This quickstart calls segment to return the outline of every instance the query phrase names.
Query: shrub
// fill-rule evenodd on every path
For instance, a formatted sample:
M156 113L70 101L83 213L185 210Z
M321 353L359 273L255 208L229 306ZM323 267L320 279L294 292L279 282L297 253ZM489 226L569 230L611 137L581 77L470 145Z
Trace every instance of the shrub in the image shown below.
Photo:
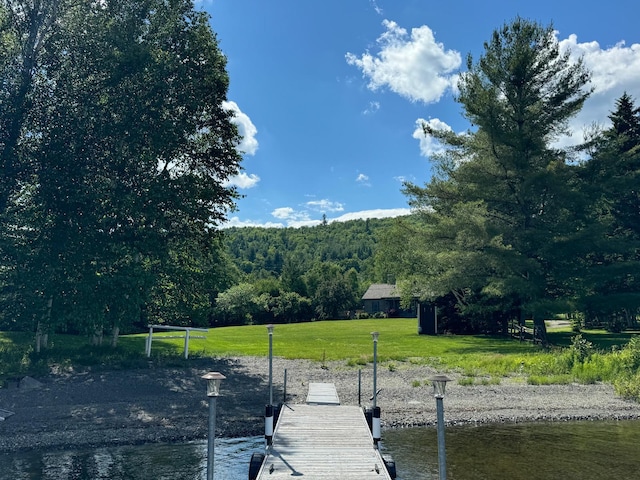
M640 368L640 337L633 337L629 342L619 353L621 363L624 368L629 370L634 371Z
M633 375L620 378L614 381L614 389L617 394L626 399L640 401L640 372Z
M575 362L582 363L591 356L591 355L595 350L592 342L590 342L584 338L580 333L572 338L572 344L570 348Z
M531 375L528 379L528 384L533 385L544 385L563 384L567 384L572 383L573 380L570 375L555 375L545 376L535 375Z

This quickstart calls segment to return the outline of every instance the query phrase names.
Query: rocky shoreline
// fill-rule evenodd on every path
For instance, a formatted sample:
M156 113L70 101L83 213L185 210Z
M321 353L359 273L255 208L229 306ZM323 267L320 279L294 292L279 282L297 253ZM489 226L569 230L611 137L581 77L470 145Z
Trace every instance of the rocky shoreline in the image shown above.
M228 377L222 384L222 395L217 402L217 436L238 437L262 435L264 406L268 401L268 360L263 357L241 357L224 359L200 359L189 361L189 367L159 367L150 362L148 368L129 370L88 370L80 372L60 372L19 388L15 385L0 389L0 408L16 413L0 424L0 453L37 449L62 449L163 442L180 442L206 438L208 408L205 382L199 377L208 371L219 371ZM640 404L616 397L611 386L606 384L533 386L518 377L504 379L497 385L461 386L455 380L457 375L449 374L453 381L448 384L445 402L445 420L450 425L551 421L640 419ZM376 403L381 407L383 429L435 425L435 403L427 380L434 372L431 368L404 362L379 364L377 384L381 390ZM276 404L283 401L285 369L287 373L287 403L304 403L309 382L334 382L342 404L358 405L358 370L361 380L361 404L368 405L372 392L372 366L350 367L343 362L321 363L275 358L273 362L274 398Z

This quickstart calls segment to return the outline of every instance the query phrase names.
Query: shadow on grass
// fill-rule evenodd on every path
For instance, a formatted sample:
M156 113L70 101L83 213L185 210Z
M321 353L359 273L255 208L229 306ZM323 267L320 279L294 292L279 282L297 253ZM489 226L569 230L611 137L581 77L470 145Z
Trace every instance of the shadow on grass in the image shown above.
M514 355L537 351L540 347L532 345L530 342L521 342L516 339L502 336L480 335L468 336L455 337L456 341L452 343L451 347L447 349L447 353L462 354L493 354Z
M581 333L582 337L588 341L593 343L594 347L601 350L606 350L610 351L613 347L621 347L627 344L633 336L637 336L639 332L629 332L613 333L602 330L583 330ZM572 331L554 331L548 332L548 338L551 345L562 347L569 347L572 343L572 339L578 334Z

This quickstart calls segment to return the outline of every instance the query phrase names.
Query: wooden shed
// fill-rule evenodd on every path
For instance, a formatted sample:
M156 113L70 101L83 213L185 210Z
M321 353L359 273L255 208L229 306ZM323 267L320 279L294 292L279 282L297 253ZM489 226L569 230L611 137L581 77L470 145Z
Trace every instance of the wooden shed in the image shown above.
M401 298L395 284L371 284L362 298L363 306L363 310L370 315L376 314L381 312L390 317L416 317L416 306L414 301L409 309L401 309Z

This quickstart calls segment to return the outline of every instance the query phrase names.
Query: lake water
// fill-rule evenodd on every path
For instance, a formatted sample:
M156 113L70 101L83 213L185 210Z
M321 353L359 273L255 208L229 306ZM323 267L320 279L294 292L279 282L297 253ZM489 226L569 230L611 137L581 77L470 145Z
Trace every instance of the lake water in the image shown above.
M448 480L525 480L573 479L588 480L640 478L640 421L621 421L617 422L580 422L453 427L446 430ZM0 480L100 480L204 480L206 476L206 442L193 442L184 444L128 446L72 451L32 452L0 455ZM392 455L397 464L398 480L438 479L436 431L430 427L383 431L384 450ZM263 450L263 439L259 437L216 440L215 475L216 480L246 480L251 453Z

